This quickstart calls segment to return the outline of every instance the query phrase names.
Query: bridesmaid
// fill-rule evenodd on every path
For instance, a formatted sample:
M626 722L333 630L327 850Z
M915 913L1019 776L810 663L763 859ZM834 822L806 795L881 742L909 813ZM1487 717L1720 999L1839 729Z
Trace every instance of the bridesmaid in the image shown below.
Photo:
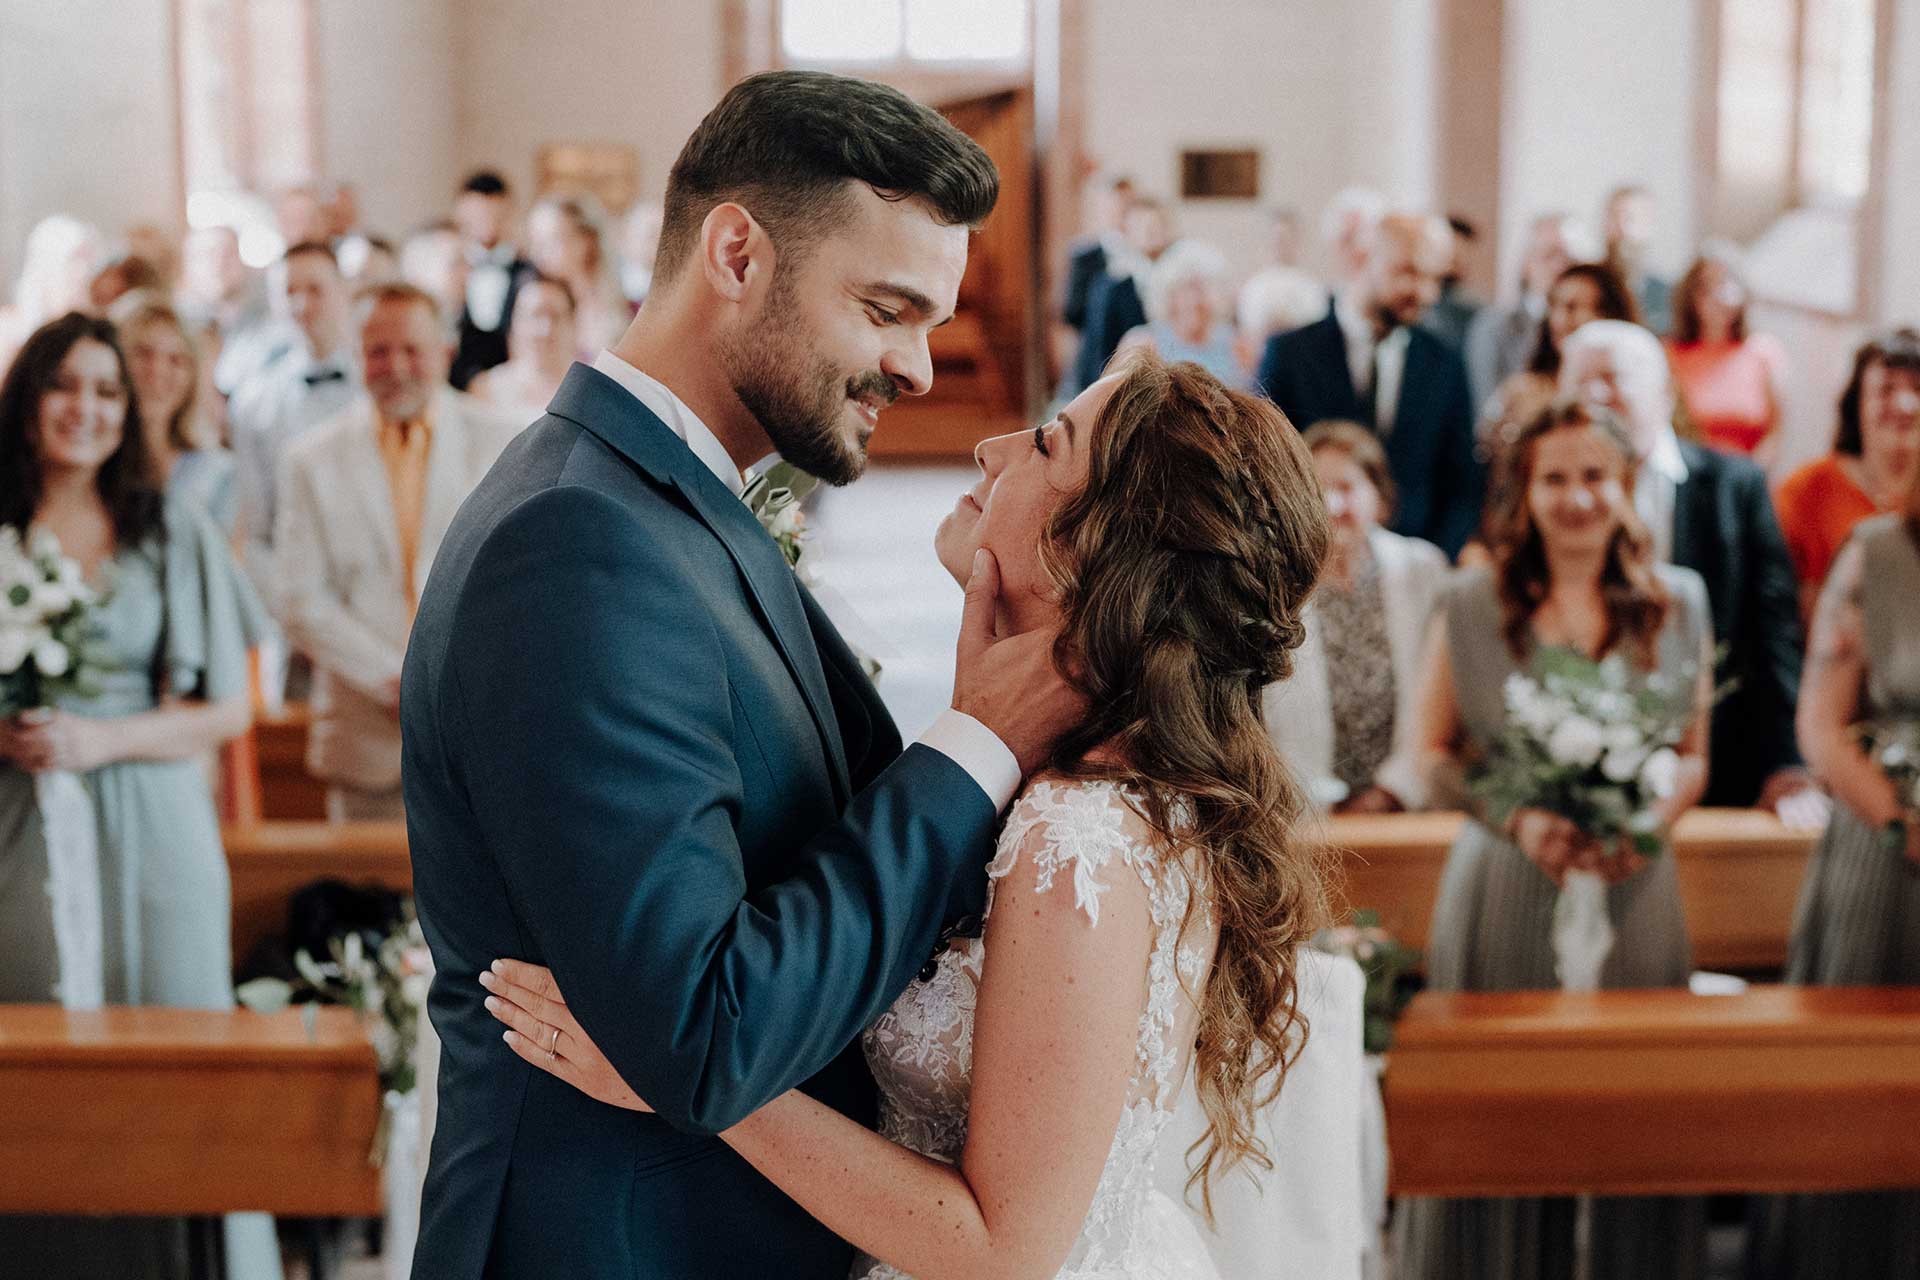
M59 973L48 891L48 859L31 775L53 769L81 774L98 817L104 997L111 1004L231 1009L229 880L202 756L248 726L246 649L266 623L219 533L204 515L155 491L131 375L111 324L73 312L44 326L28 340L0 388L0 525L51 531L93 584L111 591L99 614L101 663L93 690L64 697L44 723L0 722L0 1002L52 1002ZM0 1217L0 1256L9 1275L171 1277L183 1274L195 1246L180 1220ZM253 1214L227 1221L226 1257L234 1277L277 1276L278 1254L269 1220Z
M1920 812L1902 802L1892 783L1860 747L1851 727L1861 721L1920 721L1920 485L1905 496L1904 508L1861 522L1839 556L1818 601L1798 706L1797 729L1803 755L1836 800L1829 826L1811 861L1799 905L1787 971L1789 982L1824 986L1920 985ZM1759 1239L1760 1274L1772 1280L1920 1275L1920 1191L1788 1197L1769 1203ZM1894 823L1904 824L1904 838L1896 847L1886 837Z
M1692 966L1673 860L1607 852L1561 815L1525 808L1500 827L1477 806L1463 784L1467 764L1486 751L1505 726L1504 685L1541 648L1563 648L1591 657L1622 653L1640 680L1692 681L1698 713L1681 746L1677 783L1660 816L1663 831L1699 799L1706 782L1706 716L1711 666L1710 622L1704 584L1690 571L1657 564L1630 497L1633 455L1622 430L1605 414L1564 401L1539 413L1517 436L1508 464L1513 481L1490 516L1493 566L1459 571L1441 593L1428 634L1422 681L1419 738L1437 802L1450 799L1472 816L1448 855L1430 934L1427 980L1436 991L1512 991L1558 987L1550 934L1557 886L1569 869L1598 871L1611 882L1607 903L1617 941L1602 974L1603 987L1685 987ZM1398 1275L1404 1280L1568 1280L1576 1274L1576 1202L1570 1199L1416 1200L1398 1206ZM1705 1211L1700 1200L1599 1200L1594 1204L1590 1280L1698 1280L1705 1268Z
M163 494L184 499L209 516L230 540L235 526L235 457L219 443L217 430L201 409L202 364L197 345L176 311L167 302L144 298L123 315L116 307L115 316L133 380L149 464Z

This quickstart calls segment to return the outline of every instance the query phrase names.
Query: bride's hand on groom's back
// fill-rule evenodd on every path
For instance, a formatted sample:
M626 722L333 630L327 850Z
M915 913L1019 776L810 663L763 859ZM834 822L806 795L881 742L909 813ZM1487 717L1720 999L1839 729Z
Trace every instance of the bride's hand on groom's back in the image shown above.
M485 1005L491 1015L508 1027L503 1038L517 1056L601 1102L625 1109L649 1112L653 1110L626 1084L573 1017L549 968L502 958L480 975L480 982L490 993Z
M974 718L997 735L1018 759L1023 773L1031 773L1045 761L1055 742L1085 714L1086 700L1055 668L1053 651L1059 628L1048 626L1005 636L998 631L1000 584L998 567L990 550L978 550L968 583L957 649L953 708Z

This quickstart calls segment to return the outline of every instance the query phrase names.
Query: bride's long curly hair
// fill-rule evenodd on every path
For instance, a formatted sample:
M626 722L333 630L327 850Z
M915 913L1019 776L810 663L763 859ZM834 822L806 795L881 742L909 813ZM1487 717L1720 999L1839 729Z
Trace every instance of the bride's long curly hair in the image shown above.
M1193 1149L1188 1191L1198 1185L1210 1218L1212 1179L1243 1161L1273 1165L1255 1130L1255 1112L1277 1093L1308 1032L1298 1007L1297 952L1329 919L1325 844L1303 829L1306 794L1277 754L1262 719L1262 691L1292 673L1293 654L1305 636L1302 611L1319 575L1330 537L1326 511L1307 448L1281 412L1266 400L1230 389L1194 363L1172 364L1144 352L1135 356L1091 428L1088 482L1054 513L1042 538L1041 561L1060 593L1065 625L1055 655L1091 703L1087 719L1058 744L1050 768L1062 776L1131 782L1145 799L1143 817L1170 852L1190 851L1221 932L1201 1004L1193 1070L1210 1131Z

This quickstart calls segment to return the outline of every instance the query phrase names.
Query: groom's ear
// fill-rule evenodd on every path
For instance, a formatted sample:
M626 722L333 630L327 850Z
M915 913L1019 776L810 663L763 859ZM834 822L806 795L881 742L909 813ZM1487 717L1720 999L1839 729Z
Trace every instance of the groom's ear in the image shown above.
M699 243L700 267L710 287L724 300L735 303L744 302L763 278L770 278L773 265L773 247L765 230L742 205L724 201L710 210L703 222Z

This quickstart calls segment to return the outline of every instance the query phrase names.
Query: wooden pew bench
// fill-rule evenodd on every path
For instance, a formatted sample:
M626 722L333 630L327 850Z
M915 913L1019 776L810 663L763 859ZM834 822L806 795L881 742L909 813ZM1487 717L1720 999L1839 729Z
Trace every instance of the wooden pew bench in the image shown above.
M297 1010L269 1016L155 1008L115 1008L80 1014L42 1005L0 1005L0 1213L100 1214L188 1216L255 1210L296 1217L375 1216L383 1212L379 1171L369 1161L381 1108L375 1052L355 1015L345 1009L320 1009L311 1039Z
M1768 812L1707 808L1685 814L1676 830L1674 855L1697 967L1737 972L1779 971L1784 966L1794 911L1808 858L1818 834L1790 831ZM1378 911L1383 927L1409 946L1424 950L1446 854L1466 819L1453 812L1331 818L1327 823L1328 840L1343 851L1344 901L1348 906Z
M1920 989L1754 987L1740 996L1695 996L1683 991L1420 994L1398 1024L1384 1079L1392 1189L1395 1195L1474 1197L1589 1193L1607 1195L1804 1191L1920 1187Z
M412 885L404 822L330 824L325 822L266 822L225 828L223 834L232 888L232 942L236 963L242 961L261 940L285 932L289 902L296 891L318 880L335 879L351 885L374 884L408 893Z

